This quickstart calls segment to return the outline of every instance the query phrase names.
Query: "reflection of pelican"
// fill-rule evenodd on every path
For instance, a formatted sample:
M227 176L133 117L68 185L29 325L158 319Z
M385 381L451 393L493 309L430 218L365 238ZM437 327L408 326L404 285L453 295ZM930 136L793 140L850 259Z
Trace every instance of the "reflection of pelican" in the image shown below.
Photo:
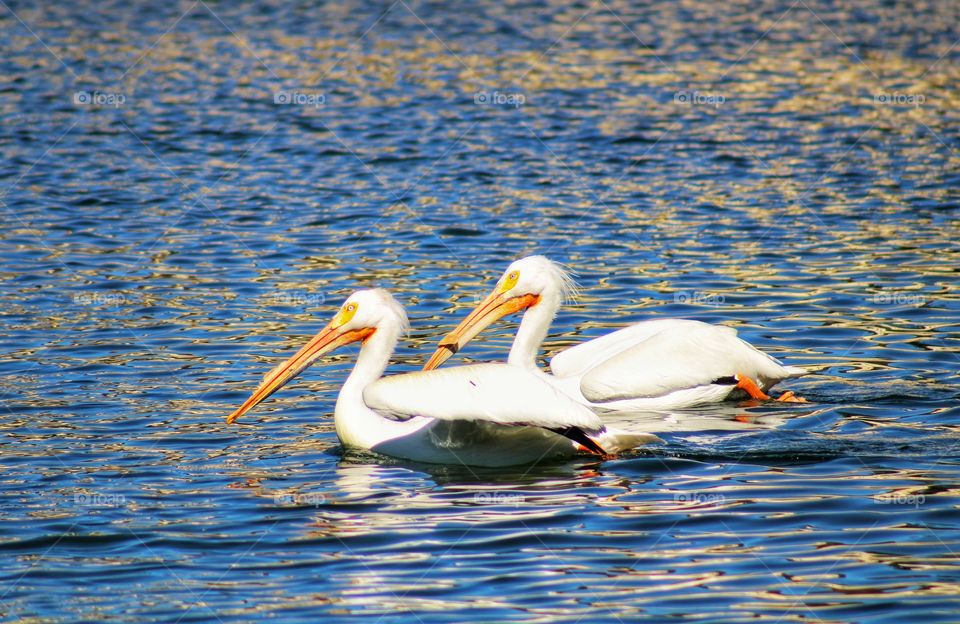
M407 329L407 316L398 302L384 289L358 291L349 297L331 321L295 355L269 372L255 391L226 421L231 423L282 387L324 354L352 342L363 341L356 365L341 389L334 413L335 430L343 444L415 461L497 466L532 462L546 457L569 456L581 449L602 455L623 450L657 438L650 435L622 434L606 430L594 413L563 395L537 376L503 364L487 364L452 368L448 370L403 374L380 379L400 335Z
M744 410L734 402L679 410L639 411L620 410L603 414L603 421L607 426L626 431L649 431L659 433L689 433L750 431L779 428L793 418L811 416L825 410L806 410L800 413L793 411L788 413L781 410Z
M802 368L785 366L737 337L735 329L689 320L666 319L641 322L567 349L551 359L552 376L545 375L536 367L536 356L562 300L574 290L572 279L561 267L542 256L531 256L512 263L489 296L453 331L444 338L424 370L436 368L490 324L510 313L525 311L507 362L538 373L575 400L599 410L668 409L693 406L723 400L734 394L746 394L757 399L770 399L764 392L781 380L805 374ZM802 401L788 391L778 399L784 401Z

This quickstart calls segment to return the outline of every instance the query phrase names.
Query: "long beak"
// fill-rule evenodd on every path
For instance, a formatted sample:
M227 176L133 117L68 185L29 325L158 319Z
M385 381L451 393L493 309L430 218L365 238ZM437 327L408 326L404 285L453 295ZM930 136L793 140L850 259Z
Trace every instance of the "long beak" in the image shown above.
M374 332L374 328L366 328L357 330L343 331L328 325L313 338L293 356L270 371L264 378L259 386L243 404L227 417L226 424L231 424L247 412L285 385L313 363L319 357L341 346L368 338Z
M508 298L495 290L478 305L453 331L449 333L438 343L438 347L423 369L427 371L437 368L469 342L484 329L501 318L536 305L541 298L537 295L523 295Z

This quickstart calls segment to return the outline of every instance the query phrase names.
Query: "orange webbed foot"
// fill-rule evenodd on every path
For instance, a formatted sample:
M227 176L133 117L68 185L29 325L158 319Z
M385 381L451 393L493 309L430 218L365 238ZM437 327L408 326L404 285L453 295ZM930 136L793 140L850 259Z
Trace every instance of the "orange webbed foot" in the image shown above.
M804 398L797 396L791 391L786 391L780 396L775 400L781 402L802 403L807 403L808 401Z
M768 400L770 399L769 395L765 394L751 378L745 375L738 374L735 377L738 383L735 387L744 391L753 399L764 400Z

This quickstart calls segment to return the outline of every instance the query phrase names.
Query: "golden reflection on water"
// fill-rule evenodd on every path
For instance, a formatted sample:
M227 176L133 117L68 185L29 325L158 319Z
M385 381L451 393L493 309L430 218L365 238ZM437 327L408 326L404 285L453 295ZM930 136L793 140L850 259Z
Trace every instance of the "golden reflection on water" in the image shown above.
M538 499L535 492L542 487L550 490L550 482L522 487L515 504L505 503L510 490L490 484L448 486L442 491L412 493L389 485L400 473L394 467L372 464L340 463L334 476L333 499L325 502L303 534L306 539L336 539L345 546L339 557L364 564L336 576L337 596L300 597L299 605L321 600L338 604L347 614L355 607L383 614L398 609L445 610L468 607L525 608L521 595L495 599L458 600L422 598L421 592L455 590L459 580L423 576L414 583L401 569L432 569L439 561L428 551L437 546L426 530L460 525L465 528L531 522L557 516L572 505L584 504L579 495ZM776 540L796 540L801 534L814 535L813 526L805 529L713 532L710 545L699 544L696 533L684 532L660 549L638 551L633 555L644 567L609 567L590 589L592 607L627 612L670 593L678 600L689 590L709 590L713 599L734 599L733 610L767 612L783 608L782 618L789 621L810 613L827 622L830 608L850 604L850 600L883 597L908 598L954 594L960 584L947 582L872 582L866 586L848 582L847 573L862 564L883 565L906 570L949 570L954 561L951 557L932 558L886 553L856 546L863 537L844 543L822 543L816 554L791 555L789 559L799 566L821 563L824 569L812 574L773 570L724 572L725 565L739 570L745 558L770 556L782 549ZM705 487L702 474L688 479L700 492L725 493L732 499L698 505L622 505L616 492L606 496L586 495L601 513L626 518L631 514L681 513L689 516L735 509L745 501L736 501L738 487ZM577 564L577 550L540 544L523 548L529 555L540 555L547 568L535 579L527 579L527 591L556 588L558 594L580 595L563 585L568 574L588 580L594 568ZM349 544L361 544L363 536L388 536L393 544L393 553L366 554L352 550ZM486 565L487 554L465 552L457 556L464 566L479 565L496 579L505 578ZM823 501L828 508L833 497L787 495L771 487L771 496L782 503ZM772 574L782 580L757 591L733 591L740 582L749 583ZM380 501L375 511L334 512L338 505L356 506L372 500ZM614 539L632 537L632 531L579 531L580 536L595 535ZM622 549L592 548L592 556L623 556ZM477 503L486 491L502 497L492 505ZM611 607L606 601L624 598L630 606ZM886 527L883 531L918 531L921 527ZM654 566L661 560L670 565L659 570ZM770 542L769 546L756 543L758 537ZM460 507L461 511L450 513L450 504ZM569 483L562 480L555 485L569 488ZM543 612L556 614L556 608ZM540 509L524 510L529 505Z
M266 521L288 533L261 577L236 586L282 610L326 604L331 614L496 609L544 622L569 614L633 616L667 598L675 613L695 614L698 600L728 605L731 615L791 621L842 621L833 611L853 604L956 596L954 539L938 528L960 494L953 474L932 464L952 456L957 435L950 404L935 405L956 380L957 235L955 174L960 164L955 144L960 72L947 42L918 43L925 57L902 54L929 22L958 23L958 4L942 3L914 12L874 6L875 23L858 19L856 6L796 6L782 15L729 3L674 3L651 10L622 1L580 6L548 1L542 15L510 2L483 9L543 46L499 45L447 36L442 23L429 32L401 3L387 16L405 29L374 28L358 43L353 7L332 3L317 9L324 33L300 36L266 21L229 33L214 22L172 29L156 17L148 55L140 31L124 25L47 40L78 76L73 77L26 32L5 36L5 60L55 101L87 83L125 92L131 106L67 117L89 144L51 147L56 190L77 196L125 192L121 206L80 206L90 217L71 234L37 245L63 228L50 187L35 181L17 189L42 213L18 215L1 235L11 255L45 265L45 281L19 283L23 270L0 269L13 286L0 294L11 332L49 338L10 343L5 357L26 367L0 379L9 414L0 421L9 486L24 491L4 513L93 530L134 530L155 519L143 536ZM534 250L560 256L584 274L581 297L565 309L546 348L548 354L607 329L655 315L703 315L759 336L766 351L820 372L802 387L819 392L820 403L784 412L733 406L702 412L635 417L629 425L677 435L681 442L606 465L545 467L504 476L391 465L376 457L338 457L328 411L354 354L339 355L274 399L240 435L221 425L232 396L301 344L351 289L387 283L403 295L416 326L396 357L402 367L421 365L424 352L489 290L509 259ZM96 151L92 175L69 152L127 136L120 121L155 144L170 144L163 168L134 141L116 156ZM773 461L728 441L787 432L803 427L814 433ZM0 75L0 112L12 125L33 123L18 74ZM123 509L78 509L62 504L114 480L130 487ZM284 117L270 106L278 88L317 89L328 105ZM524 94L526 104L513 110L469 108L477 92L497 89ZM320 561L343 563L321 591L285 591ZM505 355L515 321L486 336L462 360ZM58 29L66 5L16 9L39 32ZM676 311L674 294L686 289L726 298L723 306ZM483 596L468 583L500 583L549 598L542 609L521 595ZM898 450L920 435L936 457L917 467L898 463ZM36 162L37 140L4 144L9 162ZM76 552L24 553L22 562L75 565ZM228 585L219 571L179 582L201 593ZM85 555L92 566L164 560L138 550L132 558ZM679 92L724 96L718 106L692 107L675 99ZM82 403L56 384L65 370L86 388ZM110 86L90 58L110 59L123 68ZM929 403L902 408L870 398L915 396ZM160 176L160 191L110 168ZM458 173L484 173L484 185L461 191ZM451 161L434 162L426 143L451 145ZM878 95L924 96L922 105L891 105ZM136 205L144 223L117 222L116 211ZM268 158L240 158L261 135ZM871 452L894 466L881 470L862 465ZM882 50L856 46L889 30ZM842 464L825 475L807 471L821 462ZM155 580L153 588L172 595L178 583ZM316 558L283 571L299 552ZM245 618L261 606L223 609ZM34 497L35 477L53 486ZM364 161L343 168L335 154ZM214 6L233 25L230 6ZM186 556L214 550L207 541ZM608 154L584 148L608 143ZM708 30L734 34L715 41Z

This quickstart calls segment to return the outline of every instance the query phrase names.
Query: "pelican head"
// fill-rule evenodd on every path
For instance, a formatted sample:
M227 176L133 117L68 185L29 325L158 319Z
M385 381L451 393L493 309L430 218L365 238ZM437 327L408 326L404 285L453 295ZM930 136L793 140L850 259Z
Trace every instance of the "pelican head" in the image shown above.
M358 341L364 342L377 332L388 332L393 334L388 344L392 345L400 334L405 333L408 328L407 316L403 308L389 292L383 289L370 289L355 292L344 302L331 321L313 338L293 356L267 373L259 386L243 404L226 418L229 425L281 388L316 361L319 357L340 347Z
M501 318L539 305L549 307L551 320L562 302L575 294L576 287L571 275L558 264L543 256L536 255L514 261L505 271L490 294L451 332L440 341L437 349L423 369L430 370L437 368L469 342L485 328Z

